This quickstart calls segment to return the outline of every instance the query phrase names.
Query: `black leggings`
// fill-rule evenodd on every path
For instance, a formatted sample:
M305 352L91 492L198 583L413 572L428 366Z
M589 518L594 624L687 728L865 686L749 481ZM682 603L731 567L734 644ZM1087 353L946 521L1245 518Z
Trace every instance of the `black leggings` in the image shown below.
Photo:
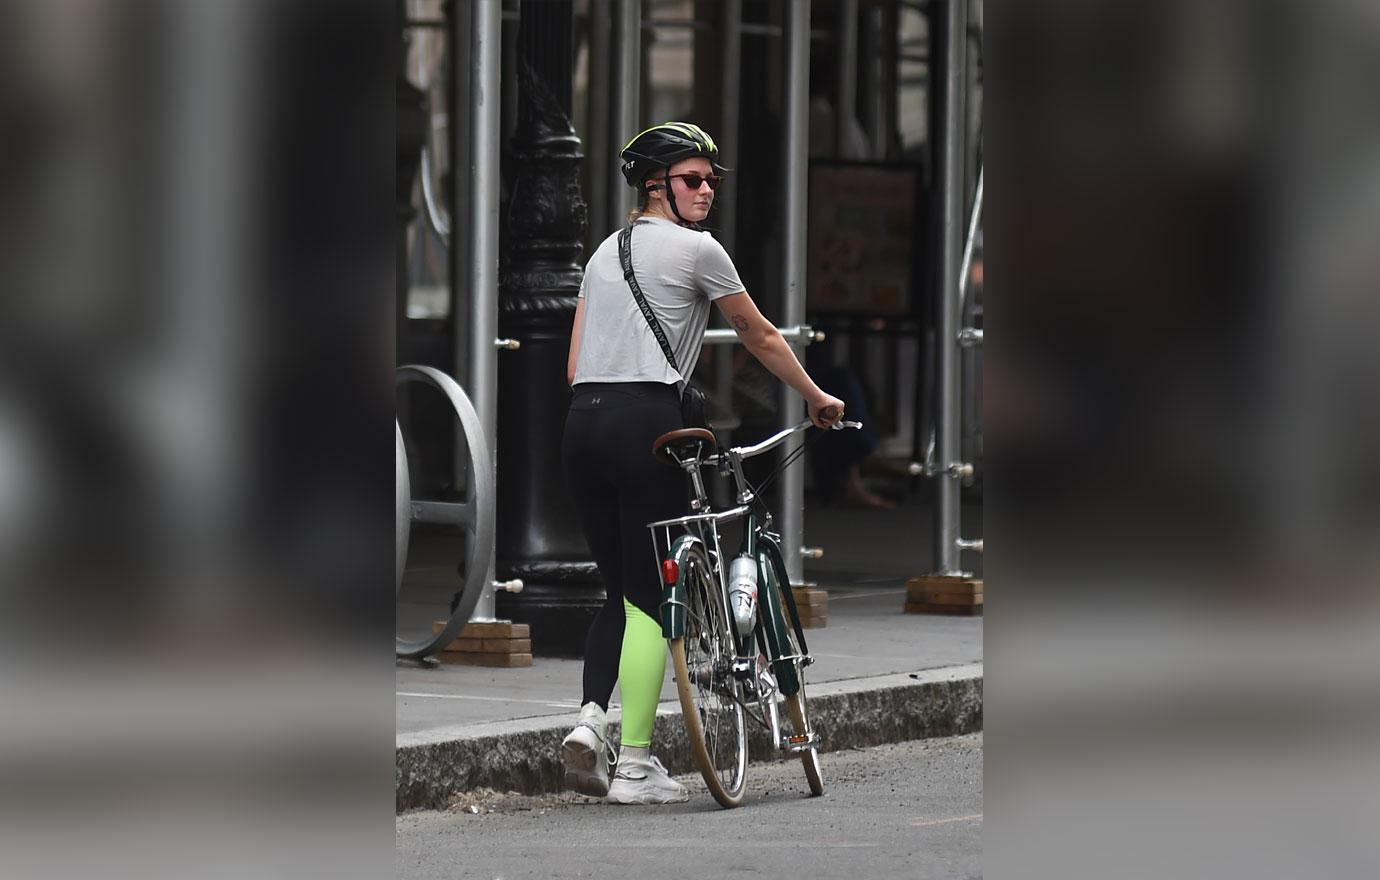
M647 522L684 515L688 509L688 484L685 474L652 458L652 444L660 434L683 427L677 386L648 382L584 383L576 385L563 436L562 457L567 486L608 595L588 632L583 677L583 703L594 702L606 710L617 679L625 619L624 598L655 620L659 620L661 586Z

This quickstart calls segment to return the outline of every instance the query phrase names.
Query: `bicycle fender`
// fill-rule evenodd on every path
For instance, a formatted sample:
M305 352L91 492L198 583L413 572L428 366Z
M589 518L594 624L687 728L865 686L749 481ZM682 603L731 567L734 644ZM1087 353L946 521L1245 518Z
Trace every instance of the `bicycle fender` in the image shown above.
M681 638L685 635L687 589L686 580L689 576L689 567L686 563L686 558L693 547L702 543L696 538L689 535L682 535L673 542L667 559L675 561L679 569L679 573L675 582L663 587L663 598L660 606L662 631L665 639L672 640Z
M781 657L789 652L786 612L782 605L780 585L783 581L784 566L777 567L770 551L770 542L765 540L758 544L757 556L759 571L759 597L758 608L770 657ZM786 659L771 663L781 694L790 697L799 691L799 681L794 663Z

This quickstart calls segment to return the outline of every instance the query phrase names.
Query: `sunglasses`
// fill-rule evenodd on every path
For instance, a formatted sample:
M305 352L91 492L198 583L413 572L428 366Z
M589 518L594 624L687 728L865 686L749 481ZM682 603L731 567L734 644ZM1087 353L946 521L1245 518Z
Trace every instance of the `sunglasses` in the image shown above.
M703 183L707 182L712 192L716 190L723 181L724 177L714 175L704 176L694 173L684 173L682 174L668 175L668 177L681 179L685 186L692 191L698 191L701 187Z

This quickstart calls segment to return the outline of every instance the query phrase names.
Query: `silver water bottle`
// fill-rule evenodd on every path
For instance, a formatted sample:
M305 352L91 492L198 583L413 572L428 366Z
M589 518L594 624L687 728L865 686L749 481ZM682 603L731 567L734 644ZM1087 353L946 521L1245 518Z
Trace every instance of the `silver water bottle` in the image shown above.
M756 559L743 554L732 561L729 572L729 598L736 628L739 635L744 636L751 634L754 625L758 592Z

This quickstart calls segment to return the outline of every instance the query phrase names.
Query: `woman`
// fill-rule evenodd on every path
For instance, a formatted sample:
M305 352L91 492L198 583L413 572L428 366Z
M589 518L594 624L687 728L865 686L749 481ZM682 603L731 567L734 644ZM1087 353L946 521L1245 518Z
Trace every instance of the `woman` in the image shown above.
M659 622L661 587L646 522L683 515L688 507L685 474L656 462L650 453L655 437L683 426L679 403L682 388L699 356L711 301L719 308L748 350L774 374L804 396L811 419L821 428L842 417L843 402L823 392L809 377L777 329L758 312L725 249L697 225L709 214L721 173L713 140L696 125L669 121L638 134L621 152L623 175L639 194L639 208L630 215L632 272L686 375L674 371L645 319L623 274L616 232L601 243L586 266L573 325L567 374L574 392L563 439L563 463L571 495L607 591L607 601L594 620L587 637L580 720L561 745L567 785L586 795L607 797L611 802L647 804L686 801L687 793L649 752L653 721L664 678L666 650ZM612 784L607 766L606 713L615 682L620 684L623 708L621 745Z

